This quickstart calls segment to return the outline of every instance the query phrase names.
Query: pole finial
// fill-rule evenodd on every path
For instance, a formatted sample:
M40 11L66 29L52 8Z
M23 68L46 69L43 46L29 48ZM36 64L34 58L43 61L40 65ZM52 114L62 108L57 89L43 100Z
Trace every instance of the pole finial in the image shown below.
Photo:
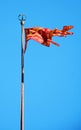
M19 14L18 18L22 25L23 23L24 25L24 21L26 21L26 15L22 14Z

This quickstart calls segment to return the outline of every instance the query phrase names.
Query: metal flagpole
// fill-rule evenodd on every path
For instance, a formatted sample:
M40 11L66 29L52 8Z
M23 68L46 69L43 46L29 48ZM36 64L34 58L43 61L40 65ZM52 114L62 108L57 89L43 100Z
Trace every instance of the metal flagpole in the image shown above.
M20 21L21 25L21 115L20 119L21 117L20 122L20 130L24 130L24 43L25 45L24 40L25 42L24 38L25 40L24 33L24 23L26 19L25 16L26 15L20 14L18 17Z

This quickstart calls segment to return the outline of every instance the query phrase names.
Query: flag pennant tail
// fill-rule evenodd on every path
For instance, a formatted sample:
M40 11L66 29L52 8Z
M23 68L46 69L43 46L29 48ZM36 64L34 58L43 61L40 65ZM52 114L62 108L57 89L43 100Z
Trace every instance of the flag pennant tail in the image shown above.
M51 41L51 43L59 47L61 45L55 42Z
M66 31L67 31L73 28L73 26L71 25L69 26L63 26L63 30Z

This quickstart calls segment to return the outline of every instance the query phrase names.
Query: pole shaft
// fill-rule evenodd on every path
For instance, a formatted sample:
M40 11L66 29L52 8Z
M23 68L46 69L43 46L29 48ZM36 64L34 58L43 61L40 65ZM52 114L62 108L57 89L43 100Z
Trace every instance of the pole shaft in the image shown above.
M24 130L24 21L22 18L21 23L21 126L20 130Z

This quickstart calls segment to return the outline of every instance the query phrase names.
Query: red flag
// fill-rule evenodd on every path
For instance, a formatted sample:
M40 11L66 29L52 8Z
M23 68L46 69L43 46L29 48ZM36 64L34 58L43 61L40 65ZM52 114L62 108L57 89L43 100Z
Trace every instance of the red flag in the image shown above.
M31 39L32 39L42 44L43 45L48 46L49 47L51 42L53 44L55 44L53 45L59 46L59 44L53 41L52 42L52 37L55 36L64 36L73 34L74 33L70 32L67 31L73 28L73 26L64 26L62 30L59 30L56 28L53 30L47 28L37 27L29 28L25 28L25 34L26 40L26 44L27 46L27 41Z

